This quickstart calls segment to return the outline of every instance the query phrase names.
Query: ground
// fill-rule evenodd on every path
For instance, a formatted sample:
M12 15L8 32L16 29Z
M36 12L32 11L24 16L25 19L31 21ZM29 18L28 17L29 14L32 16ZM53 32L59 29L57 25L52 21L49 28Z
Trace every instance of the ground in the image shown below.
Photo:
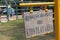
M26 39L28 38L25 38L24 26L23 19L18 19L20 20L16 20L3 23L0 23L0 40L56 40L54 38L54 34L53 33L49 34L43 35L37 37Z
M8 18L7 20L7 15L1 15L0 20L2 22L7 22ZM16 20L16 15L15 15L11 17L10 16L9 21L14 20ZM22 19L22 15L17 15L18 17L18 19Z

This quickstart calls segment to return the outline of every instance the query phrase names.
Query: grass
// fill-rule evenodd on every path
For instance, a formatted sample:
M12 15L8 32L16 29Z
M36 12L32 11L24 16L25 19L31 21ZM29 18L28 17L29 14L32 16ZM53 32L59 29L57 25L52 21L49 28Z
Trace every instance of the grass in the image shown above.
M0 40L54 40L54 37L52 32L50 35L45 34L47 35L45 35L36 37L27 39L28 38L25 38L24 26L23 21L22 19L18 20L11 21L4 23L0 23Z

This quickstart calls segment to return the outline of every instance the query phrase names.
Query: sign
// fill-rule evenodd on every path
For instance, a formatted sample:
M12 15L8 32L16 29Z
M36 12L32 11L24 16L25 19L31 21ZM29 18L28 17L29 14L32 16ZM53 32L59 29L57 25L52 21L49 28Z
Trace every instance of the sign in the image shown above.
M36 36L45 34L49 32L53 32L53 11L52 10L48 10L48 12L45 12L45 10L41 10L37 11L34 11L31 15L30 12L24 12L23 17L24 18L25 30L26 38L29 38L33 36L33 35Z

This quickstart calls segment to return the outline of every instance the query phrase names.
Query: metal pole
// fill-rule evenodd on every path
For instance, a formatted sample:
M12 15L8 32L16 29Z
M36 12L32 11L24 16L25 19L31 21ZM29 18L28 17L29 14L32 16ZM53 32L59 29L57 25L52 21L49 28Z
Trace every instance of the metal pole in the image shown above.
M18 8L16 4L16 21L18 18Z
M0 24L1 22L1 12L0 14Z
M8 9L8 5L7 0L5 0L6 5L7 7L6 12L7 10L7 21L9 21L9 16Z
M55 3L54 7L54 11L55 23L55 38L56 40L60 40L60 0L54 0Z
M54 2L41 2L39 3L21 3L18 5L23 6L37 6L44 5L48 5L52 4L52 5L56 3Z
M16 21L18 18L18 6L16 2L15 1L15 0L12 1L15 3L16 7Z

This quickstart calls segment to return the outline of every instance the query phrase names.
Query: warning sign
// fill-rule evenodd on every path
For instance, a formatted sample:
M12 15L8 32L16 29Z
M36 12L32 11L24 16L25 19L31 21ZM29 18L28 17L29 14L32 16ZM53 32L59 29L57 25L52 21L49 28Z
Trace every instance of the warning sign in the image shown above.
M23 17L24 18L25 30L26 38L29 38L33 36L33 35L36 36L45 34L49 32L53 32L53 11L52 10L48 10L48 12L45 12L45 10L42 10L38 11L34 11L31 15L30 12L24 12Z

